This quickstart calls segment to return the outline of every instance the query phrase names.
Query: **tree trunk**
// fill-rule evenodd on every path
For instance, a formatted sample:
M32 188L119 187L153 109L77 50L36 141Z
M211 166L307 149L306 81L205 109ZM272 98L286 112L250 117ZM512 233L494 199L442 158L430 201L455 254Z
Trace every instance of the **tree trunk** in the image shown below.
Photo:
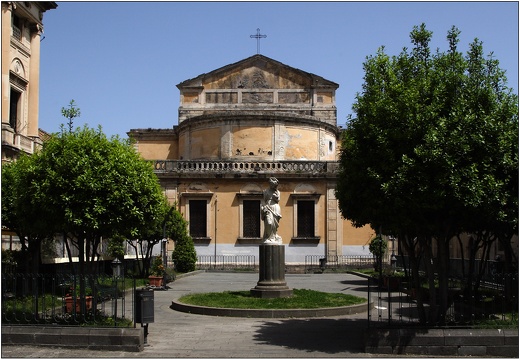
M402 243L405 250L408 255L411 269L412 271L412 288L415 289L417 302L417 306L420 324L425 324L427 320L425 307L424 306L424 299L422 295L420 278L419 271L419 262L415 250L415 246L414 239L407 235L402 235L399 237L403 238Z
M81 237L77 237L78 239L78 265L79 281L80 303L80 310L81 314L85 315L86 309L85 297L86 295L86 283L85 279L86 275L85 254L85 238Z
M70 271L74 276L75 273L75 269L73 263L72 253L70 248L69 239L68 235L64 234L65 247L66 247L67 254L69 259Z
M465 253L462 241L460 234L456 236L458 237L457 238L461 255L461 270L462 278L464 278L466 277L465 258L464 253Z
M425 266L428 283L429 291L429 299L428 322L431 324L436 323L438 318L438 310L436 290L435 281L435 270L433 260L433 250L431 244L431 238L421 237L420 240L422 244L423 252L425 260Z
M438 254L437 258L438 264L438 277L439 283L438 294L439 298L438 321L440 325L444 325L446 321L446 315L448 308L448 301L449 269L450 265L449 248L449 238L438 238L437 242L438 244Z

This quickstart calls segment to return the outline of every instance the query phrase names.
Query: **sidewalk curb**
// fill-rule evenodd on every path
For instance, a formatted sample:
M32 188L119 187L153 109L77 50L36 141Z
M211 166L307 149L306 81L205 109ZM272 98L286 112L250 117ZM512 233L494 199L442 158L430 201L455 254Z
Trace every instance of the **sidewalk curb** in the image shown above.
M173 300L170 308L177 311L194 314L214 316L236 317L253 318L298 318L321 317L326 317L348 315L367 312L367 303L363 303L349 306L325 308L305 309L249 309L223 308L189 305Z

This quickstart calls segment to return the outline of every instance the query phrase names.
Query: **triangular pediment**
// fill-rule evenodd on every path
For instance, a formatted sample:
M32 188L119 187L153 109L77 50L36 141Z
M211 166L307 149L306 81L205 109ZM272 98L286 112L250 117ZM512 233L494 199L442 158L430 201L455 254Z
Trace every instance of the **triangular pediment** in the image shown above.
M321 88L328 88L337 89L339 85L314 74L310 73L294 68L262 55L257 54L233 64L227 65L208 73L202 74L192 79L184 81L177 85L180 90L192 88L217 89L298 89Z

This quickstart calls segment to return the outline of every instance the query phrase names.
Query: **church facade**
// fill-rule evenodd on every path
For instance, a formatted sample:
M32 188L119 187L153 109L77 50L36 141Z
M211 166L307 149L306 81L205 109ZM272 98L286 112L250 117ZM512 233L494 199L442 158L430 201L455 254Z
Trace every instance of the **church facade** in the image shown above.
M189 229L199 257L252 255L258 258L258 245L262 243L263 225L260 214L262 193L269 185L269 178L276 177L279 183L281 216L278 232L286 249L286 264L304 264L307 256L369 255L368 244L375 234L370 227L354 228L350 222L341 218L335 193L341 129L337 126L335 94L339 85L316 75L294 68L262 55L258 54L177 84L180 93L180 106L178 112L178 124L170 129L133 129L127 132L142 157L153 162L154 169L170 202L175 203L189 223Z

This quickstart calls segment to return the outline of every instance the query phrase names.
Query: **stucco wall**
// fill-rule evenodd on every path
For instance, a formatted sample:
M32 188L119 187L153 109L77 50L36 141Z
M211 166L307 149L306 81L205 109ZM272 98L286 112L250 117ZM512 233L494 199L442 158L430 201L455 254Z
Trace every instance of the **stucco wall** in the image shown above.
M220 153L219 148L220 150L221 129L217 126L212 128L199 129L184 133L189 136L189 146L190 152L189 154L181 152L185 159L218 158Z
M232 135L231 152L228 156L233 157L248 156L252 155L264 157L272 157L273 149L273 128L265 126L234 126L232 129Z
M176 141L162 140L157 140L155 141L140 141L138 144L138 150L142 157L147 160L162 159L178 159L178 144Z
M277 119L261 116L254 116L250 115L243 117L239 115L216 121L211 117L200 118L180 125L178 131L178 144L174 141L171 146L178 146L178 159L225 159L270 161L277 160L310 160L335 161L337 156L336 133L331 129L322 126L321 122L309 121L298 124L296 119L284 118ZM153 154L154 149L146 148L147 153ZM158 141L158 146L163 146Z
M293 127L286 127L285 135L287 139L285 154L285 159L308 160L314 160L318 159L319 135L318 130L314 129Z
M208 237L214 238L216 229L217 241L223 244L237 244L237 238L241 237L239 220L240 214L240 194L245 195L242 189L249 186L263 189L268 188L266 179L253 180L249 181L226 179L225 181L185 182L180 182L179 191L181 195L180 209L189 222L188 200L195 199L210 198L208 216ZM295 199L291 196L297 187L302 187L303 181L292 181L288 182L280 182L279 189L281 193L280 205L282 217L278 233L282 238L284 244L291 244L291 238L296 236L294 207ZM315 234L321 238L320 242L324 242L325 234L325 216L326 212L325 203L325 183L313 182L312 186L318 194L321 193L316 202L316 222ZM215 219L215 200L217 211L217 216ZM218 225L215 230L215 221ZM261 201L261 196L256 197ZM201 188L198 192L195 188Z

